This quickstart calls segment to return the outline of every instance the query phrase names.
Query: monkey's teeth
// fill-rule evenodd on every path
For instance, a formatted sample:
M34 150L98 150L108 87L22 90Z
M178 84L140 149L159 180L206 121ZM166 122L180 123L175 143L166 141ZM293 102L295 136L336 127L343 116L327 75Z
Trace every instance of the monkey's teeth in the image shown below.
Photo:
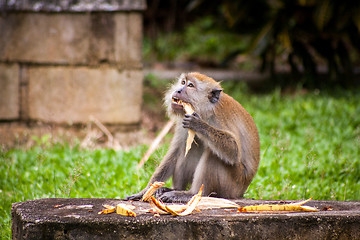
M183 105L183 104L182 100L179 99L175 97L171 100L173 100L173 102L179 105Z

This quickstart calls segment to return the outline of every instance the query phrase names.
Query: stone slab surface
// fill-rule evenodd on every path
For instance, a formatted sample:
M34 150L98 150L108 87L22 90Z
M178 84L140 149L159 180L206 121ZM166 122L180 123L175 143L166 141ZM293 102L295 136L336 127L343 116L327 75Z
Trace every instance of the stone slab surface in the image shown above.
M141 118L142 86L143 74L141 70L129 70L119 71L115 68L106 66L97 68L77 67L35 67L28 67L29 94L28 98L29 114L30 119L48 122L71 124L74 123L89 122L91 116L95 117L104 124L138 124Z
M86 13L78 14L64 13L60 14L38 13L10 13L0 18L0 61L53 65L97 65L101 63L110 63L125 69L142 67L141 59L142 29L142 14L135 12L117 13L104 13L96 12L88 14Z
M0 63L0 119L6 119L11 120L19 118L19 109L20 93L19 74L20 70L18 64L4 64Z
M305 205L321 208L332 207L333 211L327 211L277 214L270 214L238 213L222 209L212 210L205 210L182 217L177 217L169 215L163 215L156 217L150 213L144 213L143 209L148 209L151 205L141 202L132 202L136 207L137 217L122 216L117 214L106 214L98 215L97 212L103 209L102 204L115 205L122 202L129 203L121 200L109 199L59 199L53 198L14 203L12 207L12 229L13 239L133 239L360 239L360 202L311 201ZM278 205L279 201L249 200L235 200L239 205L243 206L255 204L273 203Z

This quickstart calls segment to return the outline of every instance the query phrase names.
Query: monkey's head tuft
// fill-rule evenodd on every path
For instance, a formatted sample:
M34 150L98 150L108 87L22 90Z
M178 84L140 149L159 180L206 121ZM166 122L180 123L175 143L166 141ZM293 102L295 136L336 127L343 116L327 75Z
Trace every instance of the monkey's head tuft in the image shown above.
M222 90L220 84L213 79L205 75L195 72L190 73L185 73L181 74L177 81L171 86L166 95L165 99L165 103L168 109L169 115L175 115L182 116L185 114L184 107L184 103L190 104L197 113L202 117L206 117L212 114L215 107L217 103L220 99Z

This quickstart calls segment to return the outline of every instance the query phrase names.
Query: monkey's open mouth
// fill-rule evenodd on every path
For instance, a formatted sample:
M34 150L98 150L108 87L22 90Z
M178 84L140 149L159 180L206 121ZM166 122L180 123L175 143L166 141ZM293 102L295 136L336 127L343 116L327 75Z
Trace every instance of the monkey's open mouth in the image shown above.
M176 97L173 97L172 100L172 102L178 105L183 105L183 101Z
M178 98L177 97L173 97L172 100L172 106L173 110L182 112L183 110L184 112L184 105L182 105L186 102L184 102Z

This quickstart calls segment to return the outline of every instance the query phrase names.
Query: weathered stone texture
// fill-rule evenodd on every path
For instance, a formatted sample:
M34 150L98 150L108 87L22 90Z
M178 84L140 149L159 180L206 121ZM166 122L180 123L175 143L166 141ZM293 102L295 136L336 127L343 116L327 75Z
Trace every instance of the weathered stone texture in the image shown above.
M114 11L145 10L146 6L146 0L79 0L76 1L72 0L14 0L8 1L4 0L0 2L0 9L15 11L34 11L59 12L68 11L73 12L96 11Z
M4 17L0 17L0 33L3 37L0 38L0 61L21 62L40 64L71 65L95 65L106 62L115 64L119 67L124 68L128 67L137 68L141 68L141 51L142 31L141 22L142 18L141 14L136 12L126 13L79 13L75 14L65 13L60 14L38 13L9 13Z
M132 124L140 122L140 110L142 98L142 80L143 76L141 70L128 70L120 71L111 67L92 68L80 67L33 67L28 69L29 89L29 117L32 119L41 120L46 122L65 123L71 123L88 122L91 115L103 123L112 124Z
M19 118L19 106L20 108L19 101L20 98L19 93L20 93L19 88L19 68L18 64L0 64L0 119L6 119L11 120Z
M64 14L60 15L56 14L35 14L18 13L14 14L10 14L0 20L0 33L6 37L0 38L0 60L40 63L66 64L85 63L89 47L89 17L85 14Z
M93 116L103 123L130 126L137 126L140 120L140 113L142 94L142 54L141 50L142 40L142 16L140 11L146 8L146 0L98 0L94 1L86 0L73 1L69 0L60 1L56 0L14 0L12 1L0 1L0 10L5 11L0 17L0 55L1 73L0 119L35 120L53 123L84 123L89 121L89 117Z
M14 240L23 239L32 239L36 240L47 239L130 239L138 240L143 239L277 239L360 239L360 202L312 201L306 205L319 207L319 209L330 206L334 209L330 211L288 213L284 214L239 213L222 209L203 210L184 217L176 217L168 215L162 215L158 217L144 211L150 208L150 203L136 202L130 203L136 206L137 217L132 217L115 214L96 214L103 209L103 204L115 205L124 201L112 199L41 199L13 204L12 209L12 232ZM252 200L244 199L235 201L242 206L269 203L275 201Z
M135 62L133 63L141 62L142 58L142 17L140 14L134 13L129 13L127 18L128 24L127 22L128 32L127 47L128 49L127 54L128 58L127 58L130 62L131 63Z

